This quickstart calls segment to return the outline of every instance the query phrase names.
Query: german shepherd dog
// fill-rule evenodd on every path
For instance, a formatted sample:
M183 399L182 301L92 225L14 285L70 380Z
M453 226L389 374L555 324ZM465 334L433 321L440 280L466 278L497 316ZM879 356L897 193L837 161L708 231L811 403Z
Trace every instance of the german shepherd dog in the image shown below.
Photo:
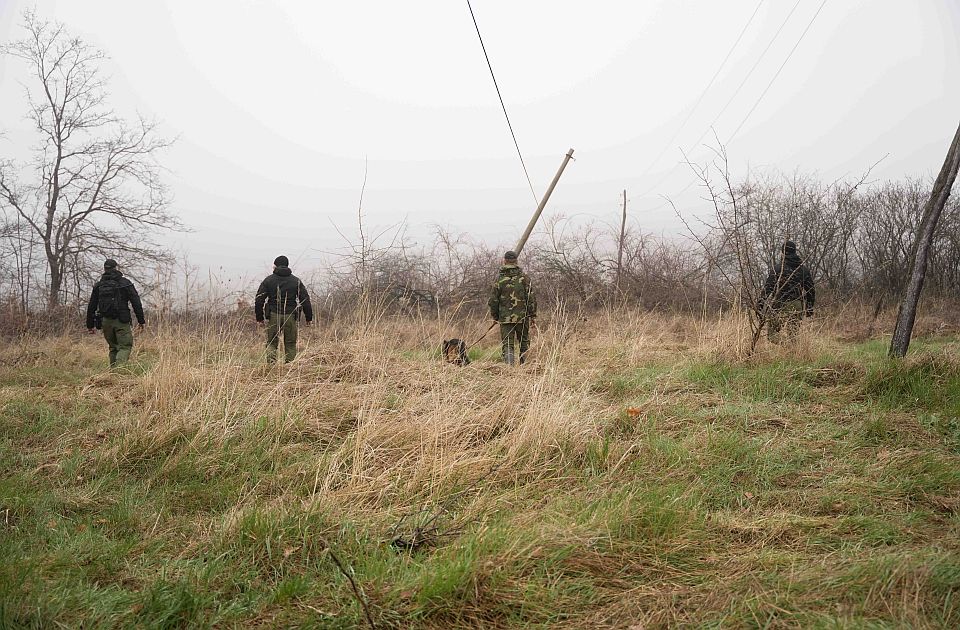
M464 341L457 338L447 340L443 340L442 353L446 362L459 366L464 366L469 364L470 360L467 354L467 348Z

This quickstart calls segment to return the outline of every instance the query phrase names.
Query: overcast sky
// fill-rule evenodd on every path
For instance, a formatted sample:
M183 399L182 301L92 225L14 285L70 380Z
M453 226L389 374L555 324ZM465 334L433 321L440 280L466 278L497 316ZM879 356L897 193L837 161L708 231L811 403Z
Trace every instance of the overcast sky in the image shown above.
M366 159L369 166L364 208L370 224L383 226L407 219L411 235L423 241L437 223L494 243L512 245L535 207L505 122L465 0L321 2L266 0L36 1L0 0L0 42L22 38L22 11L32 7L107 52L112 102L122 114L153 117L176 143L163 157L179 216L195 231L170 239L200 267L258 274L281 252L308 268L342 243L331 224L352 233ZM680 231L673 211L662 207L662 195L671 195L685 212L697 212L698 195L689 168L679 165L681 146L702 161L707 152L697 141L714 125L739 172L750 167L816 171L829 178L858 173L889 153L874 174L881 179L936 174L960 118L960 0L791 0L765 0L711 88L703 91L758 5L758 0L638 0L621 2L473 0L475 13L538 195L544 191L568 147L576 151L547 211L611 221L617 215L621 190L627 189L631 215L642 228L657 232ZM0 158L31 142L21 86L27 69L17 60L0 58ZM762 100L756 103L795 45L796 49Z

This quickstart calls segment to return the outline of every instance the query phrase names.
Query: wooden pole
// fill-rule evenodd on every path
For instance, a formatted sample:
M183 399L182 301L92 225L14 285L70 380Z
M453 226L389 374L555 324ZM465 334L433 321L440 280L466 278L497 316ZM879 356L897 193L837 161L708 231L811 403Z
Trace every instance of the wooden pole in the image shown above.
M521 252L534 228L547 202L558 182L567 164L572 157L574 150L571 148L565 156L562 163L549 187L547 189L527 227L514 249L518 256Z
M923 286L929 253L941 213L949 198L954 183L960 169L960 126L955 135L940 172L934 184L929 200L925 206L913 249L912 271L906 287L891 340L889 356L899 358L905 357L908 349L916 316L917 307Z

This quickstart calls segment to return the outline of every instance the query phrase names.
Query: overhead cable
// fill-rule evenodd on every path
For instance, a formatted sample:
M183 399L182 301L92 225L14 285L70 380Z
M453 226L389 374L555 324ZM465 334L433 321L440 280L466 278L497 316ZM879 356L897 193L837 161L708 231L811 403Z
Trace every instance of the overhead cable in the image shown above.
M487 65L497 93L510 132L512 137L526 178L535 203L540 203L535 191L526 165L522 155L516 135L513 128L498 84L485 46L482 37L470 0L466 1L485 57Z
M687 115L671 137L653 160L639 176L641 179L656 165L673 143L689 121L720 74L757 14L766 0L760 0L756 7L734 42L727 52L724 58L707 84L702 91L692 108L688 111Z
M686 153L692 152L715 125L741 91L754 72L763 60L770 49L777 40L781 33L800 4L803 0L797 0L759 56L736 89L710 124L690 146ZM681 162L677 163L667 170L661 178L641 193L641 197L648 195L651 191L659 187L670 175Z
M728 144L734 138L760 103L780 74L802 41L827 2L827 0L823 0L816 12L811 19L793 47L768 84L751 108L727 140Z

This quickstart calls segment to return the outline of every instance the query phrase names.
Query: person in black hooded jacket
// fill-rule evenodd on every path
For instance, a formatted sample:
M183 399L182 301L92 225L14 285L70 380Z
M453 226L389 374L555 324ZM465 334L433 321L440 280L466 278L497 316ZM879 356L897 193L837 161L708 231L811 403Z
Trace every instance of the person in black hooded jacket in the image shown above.
M273 363L277 357L280 335L283 335L285 362L293 361L297 353L298 321L301 310L308 325L313 320L313 313L308 292L302 282L292 274L287 256L278 256L274 262L274 272L260 283L255 299L255 317L258 324L266 326L266 350L268 362Z
M812 317L815 300L815 289L812 276L798 254L795 243L788 240L782 245L782 257L775 267L769 271L759 300L758 309L762 319L767 319L768 339L774 343L781 343L781 333L785 332L792 339L798 331L803 317Z
M86 314L86 326L90 334L94 334L94 328L100 328L109 346L109 365L113 367L127 362L133 347L133 336L130 307L132 307L141 331L145 324L145 316L139 295L133 283L120 272L116 261L108 258L104 263L104 271L100 280L93 287Z

